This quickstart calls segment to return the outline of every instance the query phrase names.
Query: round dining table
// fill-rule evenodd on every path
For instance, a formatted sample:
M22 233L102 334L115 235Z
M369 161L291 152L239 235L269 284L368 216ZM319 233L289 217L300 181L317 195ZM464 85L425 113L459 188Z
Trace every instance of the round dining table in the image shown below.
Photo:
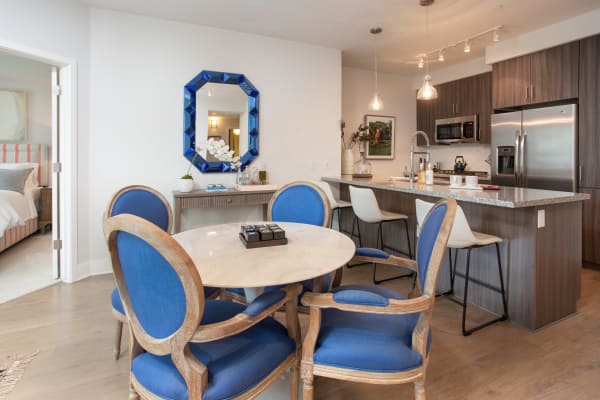
M204 285L225 288L253 288L299 282L327 274L346 264L354 256L355 244L349 237L337 231L325 227L289 222L275 222L283 229L288 240L288 244L247 249L238 237L243 223L235 223L207 226L193 229L172 235L176 240L188 253L195 264ZM257 222L258 225L266 222Z

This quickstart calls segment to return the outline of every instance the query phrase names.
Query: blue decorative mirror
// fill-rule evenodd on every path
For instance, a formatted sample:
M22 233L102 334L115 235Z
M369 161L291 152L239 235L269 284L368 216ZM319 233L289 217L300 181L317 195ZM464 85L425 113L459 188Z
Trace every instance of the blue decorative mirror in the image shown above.
M210 139L228 146L235 157L239 157L239 168L243 170L258 156L259 114L259 92L254 86L244 75L240 74L211 71L202 71L184 86L184 155L200 172L231 172L236 170L236 166L232 162L222 161L219 156L211 153L207 146Z

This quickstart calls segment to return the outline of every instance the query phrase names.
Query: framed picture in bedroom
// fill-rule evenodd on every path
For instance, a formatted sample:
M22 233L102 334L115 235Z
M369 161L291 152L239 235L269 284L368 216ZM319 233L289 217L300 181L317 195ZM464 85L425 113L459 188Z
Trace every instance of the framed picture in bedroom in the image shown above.
M27 139L27 108L26 93L22 91L0 90L0 142L11 143L25 142Z
M367 143L366 154L367 159L394 159L395 117L389 116L365 115L365 124L369 130L370 138Z

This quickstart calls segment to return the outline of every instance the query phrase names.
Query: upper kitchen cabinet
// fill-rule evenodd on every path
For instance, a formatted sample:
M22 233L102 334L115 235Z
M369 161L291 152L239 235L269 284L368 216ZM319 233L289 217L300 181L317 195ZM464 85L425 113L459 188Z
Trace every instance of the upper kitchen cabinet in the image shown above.
M580 41L580 71L579 76L580 80L579 95L579 161L581 166L580 175L580 187L600 188L600 170L597 165L600 148L600 46L600 35L592 37Z
M573 42L564 45L516 58L493 64L492 83L492 97L493 109L497 109L569 99L574 99L578 97L579 42Z
M485 144L490 143L491 131L491 115L492 111L491 88L491 72L437 85L438 98L434 100L417 100L417 129L427 133L431 144L435 144L435 120L479 114L480 142ZM419 137L418 144L425 145L424 140Z

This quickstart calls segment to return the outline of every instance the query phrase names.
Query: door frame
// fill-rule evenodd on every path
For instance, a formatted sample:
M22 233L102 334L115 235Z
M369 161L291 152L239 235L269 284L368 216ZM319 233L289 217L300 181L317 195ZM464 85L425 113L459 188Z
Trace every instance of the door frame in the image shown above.
M58 212L58 220L54 220L57 216L53 212L53 225L60 227L60 238L62 245L58 255L60 262L58 269L61 280L65 282L74 282L74 271L77 261L77 194L76 189L77 167L77 63L74 59L16 43L0 39L0 50L13 55L52 65L58 67L59 80L61 87L61 94L59 98L58 126L59 160L51 160L55 162L60 162L62 167L58 190L59 196ZM53 171L53 182L56 176ZM53 119L58 116L53 115Z

